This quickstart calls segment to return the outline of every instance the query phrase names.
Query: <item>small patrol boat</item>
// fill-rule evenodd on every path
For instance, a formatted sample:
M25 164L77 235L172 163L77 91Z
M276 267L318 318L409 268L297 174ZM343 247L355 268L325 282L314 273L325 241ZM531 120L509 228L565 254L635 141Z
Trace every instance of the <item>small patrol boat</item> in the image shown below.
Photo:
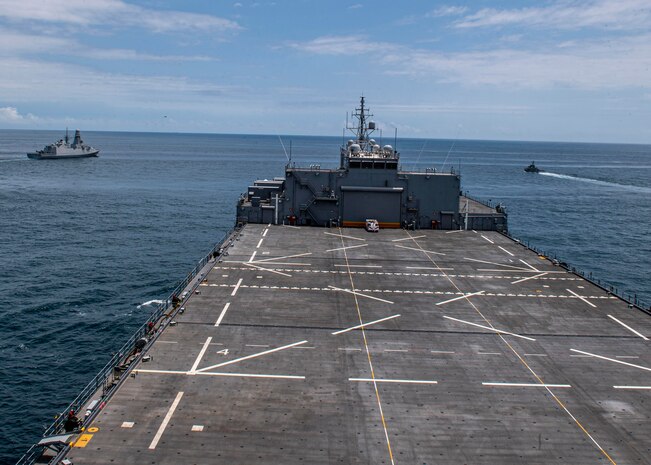
M532 173L538 173L542 171L544 171L537 167L533 161L532 162L532 163L524 169L525 172Z
M28 152L27 156L32 159L52 159L75 158L97 157L100 150L85 144L84 143L81 138L80 131L76 130L72 145L69 141L68 129L66 132L65 138L60 140L53 144L49 144L42 149L35 152Z

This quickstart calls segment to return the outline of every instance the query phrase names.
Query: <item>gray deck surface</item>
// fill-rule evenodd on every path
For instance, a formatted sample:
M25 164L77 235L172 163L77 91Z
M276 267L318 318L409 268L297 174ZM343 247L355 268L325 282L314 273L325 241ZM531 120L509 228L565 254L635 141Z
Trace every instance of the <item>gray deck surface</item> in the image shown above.
M128 379L91 426L98 428L85 448L73 448L68 457L76 464L494 464L651 464L651 349L643 336L651 336L651 318L495 232L383 230L374 235L359 229L329 229L249 224L222 263L217 263L177 320L179 324L164 331L149 352L153 359L137 367L138 375ZM365 328L332 334L365 323Z

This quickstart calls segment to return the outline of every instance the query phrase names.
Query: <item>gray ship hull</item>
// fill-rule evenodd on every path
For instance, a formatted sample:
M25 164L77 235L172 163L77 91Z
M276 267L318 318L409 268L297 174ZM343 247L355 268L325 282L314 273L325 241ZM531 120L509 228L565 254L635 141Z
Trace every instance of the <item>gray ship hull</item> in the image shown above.
M228 253L209 263L198 277L201 282L170 316L122 378L119 387L66 455L74 463L314 464L351 463L387 464L454 463L490 464L627 463L650 464L651 430L648 402L651 351L645 335L651 335L651 318L614 296L496 232L382 230L374 235L359 229L333 229L249 224L233 238Z
M96 151L78 154L55 155L47 154L42 154L37 152L35 153L27 153L28 158L33 159L45 160L60 159L85 158L98 157L100 151L96 149Z

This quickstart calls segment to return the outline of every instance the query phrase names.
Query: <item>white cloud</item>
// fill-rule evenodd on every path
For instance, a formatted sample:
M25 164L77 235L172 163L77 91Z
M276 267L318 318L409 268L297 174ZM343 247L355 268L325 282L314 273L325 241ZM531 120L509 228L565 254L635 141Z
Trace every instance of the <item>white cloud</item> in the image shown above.
M325 36L319 37L308 42L296 42L288 44L289 47L306 52L318 54L331 55L356 55L374 52L388 51L397 48L391 44L372 41L368 37L360 35L350 35L348 36Z
M456 28L491 27L497 27L515 25L554 29L576 29L590 27L619 30L626 30L644 28L648 29L651 18L651 3L647 0L581 0L569 1L565 0L555 2L547 6L515 9L502 9L486 8L467 16L455 23Z
M584 41L549 50L520 50L504 48L495 50L454 53L439 53L421 50L402 51L398 54L389 54L384 57L385 62L392 65L392 74L429 77L440 82L459 83L469 85L492 85L504 87L515 86L522 88L540 88L567 87L594 90L593 89L634 87L651 88L651 33L639 36L591 42Z
M468 9L467 7L459 6L442 6L433 10L432 10L425 15L428 17L433 17L431 18L450 16L455 16L460 15L465 13Z
M359 3L348 6L348 9L358 9L363 8L363 5Z
M211 15L191 13L169 10L157 10L145 8L127 3L121 0L23 0L19 1L11 0L0 0L0 17L4 17L12 21L29 22L37 21L47 23L89 27L96 25L104 25L108 24L124 27L140 27L156 32L166 32L187 30L218 31L229 31L241 29L239 25L235 22Z
M34 121L38 118L30 113L26 115L21 115L15 107L8 107L0 107L0 122L9 123L16 123L28 121Z
M87 58L107 60L129 60L152 61L214 61L216 58L197 55L159 55L142 53L129 49L106 49L90 48L72 39L42 35L27 34L0 28L0 43L6 46L0 49L0 56L15 56L49 53L55 53L67 56L78 56Z

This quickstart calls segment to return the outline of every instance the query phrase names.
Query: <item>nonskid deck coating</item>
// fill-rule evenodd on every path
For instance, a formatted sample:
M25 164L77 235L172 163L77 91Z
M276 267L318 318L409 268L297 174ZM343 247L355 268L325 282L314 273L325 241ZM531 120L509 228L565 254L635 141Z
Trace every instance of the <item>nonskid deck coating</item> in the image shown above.
M651 318L586 281L550 263L498 233L384 230L374 235L359 229L301 228L248 224L223 261L215 265L174 325L161 334L149 352L153 360L136 367L137 375L124 383L90 427L98 428L85 448L73 448L68 457L76 464L234 464L294 464L341 463L396 464L651 463L651 353L647 337L651 336Z

